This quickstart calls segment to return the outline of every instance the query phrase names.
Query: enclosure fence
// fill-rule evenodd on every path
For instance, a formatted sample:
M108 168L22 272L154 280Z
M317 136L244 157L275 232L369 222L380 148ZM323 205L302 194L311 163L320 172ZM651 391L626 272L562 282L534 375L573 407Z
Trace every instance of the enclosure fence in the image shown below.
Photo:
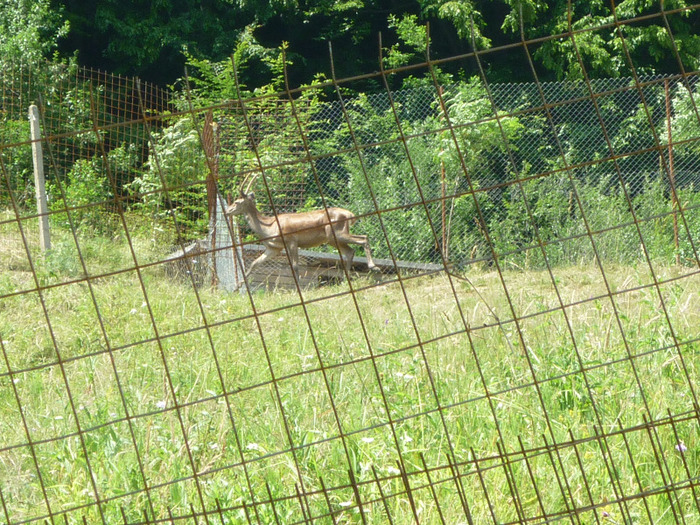
M675 45L672 20L700 10L693 5L529 41L526 27L514 44L385 71L380 50L377 73L337 80L332 67L328 82L261 97L242 96L211 105L190 85L177 95L129 79L96 79L85 72L52 90L50 79L76 72L44 73L41 92L28 89L30 75L2 83L0 149L0 522L14 525L34 523L469 523L700 523L700 277L700 235L698 71L687 71ZM367 235L381 271L369 271L365 258L347 267L333 247L302 254L310 267L320 257L336 268L331 284L291 273L292 253L285 253L257 273L285 272L292 289L257 289L246 270L267 239L257 239L245 221L222 213L248 184L269 224L280 224L277 214L342 206L356 215L351 231ZM653 20L663 26L678 72L660 77L639 76L626 48L626 28ZM592 81L577 46L595 32L614 34L630 77ZM538 47L555 38L574 48L584 78L578 82L541 83L531 57ZM515 56L533 77L521 86L492 83L487 63L499 53ZM49 211L36 213L31 147L42 144ZM438 68L457 63L477 73L474 79L453 85L441 83ZM26 112L30 104L39 105L43 137L32 142ZM43 215L51 225L51 248L43 251L36 232ZM385 89L381 94L352 96L370 78ZM393 89L407 75L423 80L413 89Z

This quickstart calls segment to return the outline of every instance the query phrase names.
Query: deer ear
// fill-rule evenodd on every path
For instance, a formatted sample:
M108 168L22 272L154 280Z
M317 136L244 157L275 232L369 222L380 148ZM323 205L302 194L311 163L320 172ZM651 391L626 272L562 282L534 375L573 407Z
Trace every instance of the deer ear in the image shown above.
M255 196L254 192L251 192L246 196L252 200L255 200Z

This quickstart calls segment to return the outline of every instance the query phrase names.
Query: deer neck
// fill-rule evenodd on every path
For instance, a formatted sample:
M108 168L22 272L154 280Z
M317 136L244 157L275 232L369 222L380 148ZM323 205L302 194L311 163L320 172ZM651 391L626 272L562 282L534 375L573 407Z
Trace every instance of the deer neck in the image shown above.
M254 233L263 238L273 236L277 234L277 226L274 217L270 217L263 214L256 208L245 211L245 217L250 227Z

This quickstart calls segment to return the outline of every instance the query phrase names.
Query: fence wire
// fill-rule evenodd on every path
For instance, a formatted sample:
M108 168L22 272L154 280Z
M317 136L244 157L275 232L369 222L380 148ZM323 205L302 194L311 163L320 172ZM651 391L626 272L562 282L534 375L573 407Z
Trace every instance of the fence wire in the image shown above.
M541 83L530 54L542 42L522 39L514 45L386 71L380 53L377 73L308 87L216 104L200 103L196 90L170 96L146 84L85 71L41 72L56 81L54 90L31 91L44 84L14 70L2 71L0 183L0 521L7 523L444 523L700 523L700 308L699 139L697 72L684 70L667 19L685 12L659 12L677 61L677 75L640 77L626 52L622 21L611 22L631 78L590 80L578 49L581 36L600 27L560 34L575 50L585 78L580 82ZM222 217L225 200L237 198L246 179L272 224L276 214L341 206L357 216L352 232L368 235L381 272L340 265L336 249L302 253L306 265L335 265L334 281L328 287L290 272L291 252L256 272L284 278L290 290L256 291L247 269L262 243L244 223ZM41 108L52 248L44 254L39 248L26 108L32 102ZM492 83L483 62L491 53L519 54L533 81L515 86ZM467 63L478 75L469 82L443 86L435 68L449 62ZM423 83L412 89L393 91L394 80L409 72ZM350 97L369 76L384 92Z

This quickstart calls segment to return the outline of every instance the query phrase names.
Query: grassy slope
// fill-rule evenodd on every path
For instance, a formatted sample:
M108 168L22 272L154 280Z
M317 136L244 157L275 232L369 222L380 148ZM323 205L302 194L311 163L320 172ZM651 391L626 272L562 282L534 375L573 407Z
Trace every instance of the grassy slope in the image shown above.
M468 281L437 276L372 287L358 279L354 299L346 284L304 293L305 307L296 293L241 295L202 290L166 278L158 266L84 281L71 237L57 238L53 257L35 264L41 286L78 281L36 292L34 279L15 224L0 225L0 296L0 322L3 356L0 366L0 474L3 498L12 522L35 517L54 512L92 503L98 490L106 522L119 523L121 507L131 521L151 507L160 518L199 509L201 498L209 508L239 504L267 497L266 482L274 497L293 496L295 483L309 490L346 485L328 495L341 523L359 520L347 472L350 467L359 483L390 476L381 486L387 494L405 490L396 469L399 449L408 470L444 465L451 449L459 461L497 455L499 445L509 452L538 447L547 442L594 436L601 426L606 433L693 409L690 384L700 385L700 277L675 268L655 267L661 295L673 325L677 349L647 265L604 268L609 288L618 294L612 301L596 266L554 269L560 300L571 305L564 315L547 272L505 272L505 286L494 271L471 271ZM563 449L558 457L535 453L527 464L515 457L511 470L526 517L566 509L552 464L568 483L574 506L600 505L616 496L599 443L594 440ZM619 472L618 494L638 494L700 471L700 434L696 419L676 426L688 449L683 463L671 426L658 427L656 436L667 465L662 478L648 431L641 430L608 438L606 453ZM463 483L475 522L518 520L501 462L484 460L481 478L465 466ZM92 240L80 242L90 276L134 267L128 248L121 240ZM447 523L465 522L458 494L446 468L432 472L442 512ZM648 510L658 524L674 521L668 496L661 494L628 503L629 514L645 523ZM421 524L441 521L423 474L410 478ZM388 508L396 524L413 521L406 496L389 499ZM697 508L688 489L674 494L689 523L698 523ZM134 242L139 264L158 260L153 243L143 238ZM302 518L294 498L275 507L282 523ZM363 509L370 524L387 522L384 504L368 504ZM326 501L320 493L307 500L315 515L327 511ZM95 507L70 512L69 519L100 519ZM364 501L380 496L376 482L359 487ZM622 519L619 505L602 507L618 522ZM264 522L274 521L270 506L259 507ZM625 446L633 450L636 475ZM577 352L588 371L581 375ZM146 497L141 470L151 491Z

